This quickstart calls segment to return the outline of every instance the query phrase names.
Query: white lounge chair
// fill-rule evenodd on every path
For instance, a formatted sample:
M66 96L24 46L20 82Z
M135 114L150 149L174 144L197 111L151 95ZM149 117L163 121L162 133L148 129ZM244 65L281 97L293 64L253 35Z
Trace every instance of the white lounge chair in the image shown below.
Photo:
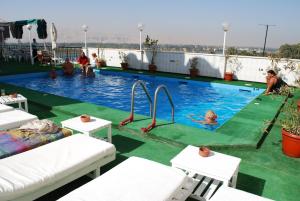
M138 201L168 201L172 200L181 201L186 200L191 192L190 190L193 183L192 179L186 176L184 172L178 169L163 165L149 160L136 157L131 157L96 179L84 185L59 199L59 201Z
M2 104L0 104L0 113L3 112L5 112L13 110L13 107Z
M273 200L269 199L252 194L244 191L229 187L223 186L221 186L211 198L209 201L271 201Z
M87 136L79 134L76 134L19 154L9 157L0 160L0 201L15 200L21 201L28 200L33 200L86 174L94 170L97 177L100 173L99 168L115 159L116 150L113 144Z
M13 110L5 112L1 112L0 115L0 130L5 130L19 127L24 124L33 120L39 119L36 116L23 111L15 109L16 110Z

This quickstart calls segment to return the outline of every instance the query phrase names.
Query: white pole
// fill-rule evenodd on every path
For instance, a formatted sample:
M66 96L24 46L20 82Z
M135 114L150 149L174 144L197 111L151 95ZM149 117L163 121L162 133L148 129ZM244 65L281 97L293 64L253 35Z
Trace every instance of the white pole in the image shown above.
M223 46L223 55L225 55L226 47L226 35L227 31L224 31L224 35Z
M140 62L141 60L141 65L140 67L142 70L143 66L143 62L144 64L143 59L143 55L144 53L142 49L142 32L144 28L144 25L141 23L138 24L138 29L140 33L140 51L141 57Z
M56 52L54 48L53 52L54 60L54 65L56 68Z
M45 52L47 50L46 47L46 43L44 38L44 48Z
M30 52L31 64L34 65L33 54L32 53L32 49L31 36L31 31L29 28L29 38L30 48Z
M88 57L87 43L87 34L88 26L84 24L83 26L82 24L82 28L85 33L85 44L86 56Z
M84 33L84 47L87 55L86 42L86 30Z
M142 51L142 31L140 29L140 51Z

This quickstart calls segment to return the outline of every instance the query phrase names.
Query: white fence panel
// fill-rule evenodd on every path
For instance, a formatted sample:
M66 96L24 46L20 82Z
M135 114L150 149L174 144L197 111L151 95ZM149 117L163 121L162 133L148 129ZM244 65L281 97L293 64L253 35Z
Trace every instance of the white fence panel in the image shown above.
M270 62L269 60L265 58L245 57L237 57L238 61L240 64L240 66L238 70L235 70L234 75L235 73L235 79L248 81L261 82L265 82L266 73L267 69L270 64ZM230 64L228 64L229 69L230 68ZM236 67L232 67L233 69Z
M219 78L224 78L225 58L223 55L219 55L196 53L174 52L158 52L154 62L158 67L157 71L184 74L189 74L189 66L190 68L189 60L193 57L199 57L197 67L201 76L205 76ZM265 82L266 72L271 67L271 60L267 58L263 57L233 56L230 58L236 58L236 63L227 63L227 69L233 68L234 72L234 78L239 80L259 82ZM111 66L120 67L119 51L125 52L129 58L129 66L130 68L147 70L152 56L151 52L146 51L142 54L137 50L102 49L100 48L88 48L90 57L94 51L101 58L105 58L107 62L107 65ZM300 78L300 60L293 60L298 71L296 72L290 72L289 70L285 70L284 66L288 63L283 60L277 64L282 69L278 74L290 85L295 85L295 81ZM233 65L239 65L237 67Z
M259 82L266 82L266 80L267 70L271 69L271 60L267 58L259 57L245 57L241 56L237 57L237 58L240 65L240 69L235 72L235 75L238 80L250 81ZM290 85L295 86L296 84L296 80L300 78L300 66L300 61L298 60L291 60L295 63L295 67L299 69L298 71L291 72L290 70L285 70L283 66L287 65L287 60L283 60L278 63L278 67L281 69L278 73L279 76L286 82Z

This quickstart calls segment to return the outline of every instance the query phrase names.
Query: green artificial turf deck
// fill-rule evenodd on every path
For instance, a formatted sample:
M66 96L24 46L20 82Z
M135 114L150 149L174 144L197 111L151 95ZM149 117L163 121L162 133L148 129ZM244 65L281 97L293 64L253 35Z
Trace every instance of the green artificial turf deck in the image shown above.
M107 119L113 121L113 143L117 149L117 159L103 168L103 173L130 156L138 156L150 159L170 166L170 160L184 148L186 144L201 145L199 144L213 145L213 149L217 151L235 156L240 157L242 160L238 177L237 188L249 192L276 200L287 201L295 201L299 200L300 194L300 159L291 158L284 155L281 150L281 136L280 131L281 127L279 121L283 117L281 113L270 128L269 132L259 148L255 148L258 142L261 138L267 126L265 122L271 121L276 115L281 106L284 101L284 97L274 96L260 96L249 104L234 117L215 132L207 131L177 124L173 125L163 121L158 122L159 126L148 135L141 134L140 128L145 126L152 121L148 117L137 115L137 121L122 128L118 128L118 122L129 116L129 113L78 101L49 94L38 92L23 88L0 83L0 88L5 88L7 92L17 91L26 96L29 100L29 112L37 115L40 119L47 118L52 120L57 123L80 114L86 113ZM89 181L85 176L39 199L40 200L55 200L72 190ZM288 101L300 99L300 91L299 89L294 92L294 97ZM96 133L94 137L101 137L106 135L106 129ZM245 85L247 82L229 82L232 84ZM264 87L261 83L254 87ZM225 82L220 79L215 82ZM168 74L162 73L163 77Z

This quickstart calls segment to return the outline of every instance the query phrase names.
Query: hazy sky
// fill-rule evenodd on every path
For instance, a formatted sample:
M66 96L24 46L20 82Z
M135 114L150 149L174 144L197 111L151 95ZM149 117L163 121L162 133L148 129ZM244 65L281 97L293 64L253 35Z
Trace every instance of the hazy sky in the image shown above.
M158 39L160 43L183 44L222 45L223 39L223 32L221 24L225 21L230 23L230 29L227 36L227 42L228 46L263 46L265 31L265 27L258 24L275 24L276 26L269 29L267 47L278 47L284 43L288 43L292 44L300 42L300 28L299 24L300 14L300 0L85 0L81 1L69 0L0 0L1 7L0 18L9 21L37 18L44 18L48 24L48 28L50 28L50 23L54 22L59 33L58 38L58 42L83 42L84 36L81 26L86 23L89 26L88 35L88 42L118 42L139 43L139 33L137 29L137 25L140 21L146 25L142 35L148 34L153 38ZM28 39L28 33L26 30L22 41L26 42Z

